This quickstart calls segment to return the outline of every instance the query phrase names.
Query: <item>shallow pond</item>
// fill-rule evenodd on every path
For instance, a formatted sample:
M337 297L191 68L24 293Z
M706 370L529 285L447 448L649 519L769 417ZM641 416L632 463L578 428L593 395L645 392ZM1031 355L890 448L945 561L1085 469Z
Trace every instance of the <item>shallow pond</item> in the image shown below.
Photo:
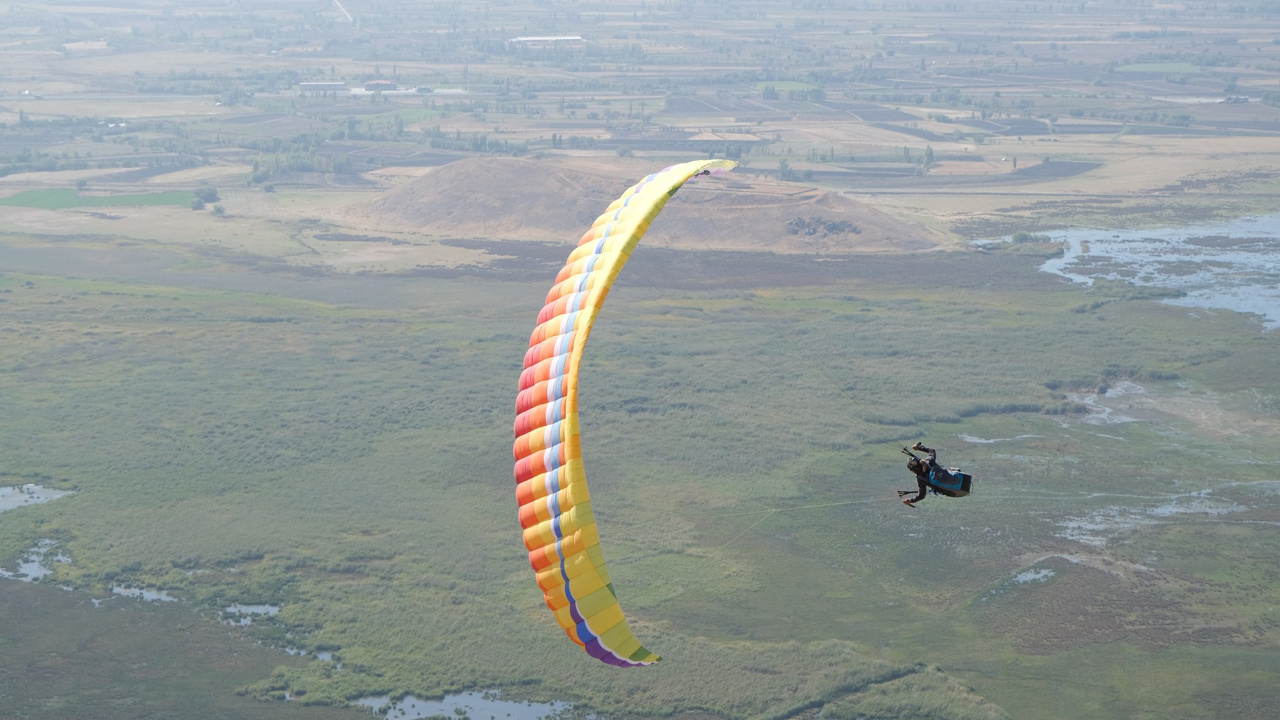
M1018 574L1013 578L1013 582L1019 584L1026 584L1036 582L1044 582L1051 578L1056 574L1052 569L1044 568L1034 569L1034 568L1022 572Z
M1170 304L1204 308L1221 308L1259 315L1268 331L1280 326L1280 215L1267 215L1218 224L1172 229L1129 231L1082 229L1050 234L1064 243L1064 256L1045 262L1040 269L1084 284L1099 278L1127 281L1136 285L1184 290L1185 297L1163 301Z
M489 693L468 692L445 697L441 700L420 700L410 695L397 702L392 702L388 696L367 697L357 700L358 704L394 720L414 720L443 715L458 718L466 717L472 720L540 720L571 709L569 704L556 702L546 703L526 703L501 700Z
M50 562L68 562L72 560L60 552L50 556L57 544L54 540L44 539L39 541L18 560L16 571L10 571L0 568L0 578L7 579L14 579L24 582L35 582L53 573Z
M35 582L53 573L50 562L70 562L70 558L59 552L50 557L51 552L57 543L52 540L41 540L17 560L17 570L9 571L0 566L0 579L14 579L24 582ZM67 491L59 491L36 484L29 483L18 486L0 487L0 512L14 510L23 507L45 503L74 493Z
M1246 511L1250 509L1231 500L1212 497L1215 489L1208 488L1191 492L1144 498L1159 501L1158 505L1140 507L1129 505L1112 505L1092 510L1082 515L1068 518L1056 524L1063 529L1055 535L1081 544L1100 548L1111 546L1139 528L1157 524L1167 518L1191 515L1218 516Z
M178 602L179 598L173 597L162 591L156 591L139 588L132 588L119 586L115 586L111 589L113 594L140 599L150 602Z
M228 618L227 623L234 625L248 626L252 624L254 616L269 617L277 615L281 609L277 606L267 605L252 605L234 604L224 608L224 616L239 616L235 618Z
M0 512L11 510L26 506L44 503L73 493L69 491L61 491L30 483L18 486L0 487Z

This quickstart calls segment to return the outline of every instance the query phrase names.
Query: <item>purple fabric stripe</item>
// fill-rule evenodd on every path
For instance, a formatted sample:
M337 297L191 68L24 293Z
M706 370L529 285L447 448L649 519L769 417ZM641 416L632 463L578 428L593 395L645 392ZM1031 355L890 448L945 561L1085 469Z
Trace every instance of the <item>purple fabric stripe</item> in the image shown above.
M635 667L640 665L627 659L621 658L611 651L603 646L598 639L594 639L586 645L586 651L593 657L606 663L620 667Z

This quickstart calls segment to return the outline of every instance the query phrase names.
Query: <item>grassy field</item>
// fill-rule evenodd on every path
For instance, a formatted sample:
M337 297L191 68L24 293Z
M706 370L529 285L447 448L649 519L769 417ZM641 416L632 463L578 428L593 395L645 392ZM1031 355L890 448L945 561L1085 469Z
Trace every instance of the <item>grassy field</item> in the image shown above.
M1274 687L1275 583L1265 578L1273 551L1275 411L1240 405L1278 391L1266 368L1277 340L1229 313L1199 317L1104 286L1091 290L1039 276L1034 253L859 258L808 287L770 286L784 259L723 253L702 271L729 279L706 291L661 250L636 257L594 337L583 392L588 465L616 586L639 634L669 661L644 673L598 669L560 636L532 586L510 509L509 409L520 353L545 282L468 269L423 276L296 276L284 269L157 270L146 247L120 248L103 281L57 277L69 248L30 237L0 249L9 271L0 281L0 388L8 410L0 421L0 452L5 472L78 494L0 517L0 556L12 557L46 537L73 559L47 581L100 593L120 582L165 590L211 612L234 602L279 604L281 614L244 631L271 646L331 651L340 662L289 663L251 683L254 695L329 704L377 693L430 695L470 688L502 688L508 695L573 701L611 716L710 713L732 717L782 716L824 703L834 718L921 699L936 717L1034 716L1050 707L1055 717L1120 717L1146 707L1211 718L1224 694L1265 702ZM980 493L966 500L931 499L914 512L896 503L891 488L907 486L896 447L920 437L944 446L944 459L978 474ZM1070 394L1127 380L1146 387L1135 424L1089 426ZM1197 404L1253 418L1247 435L1193 421ZM1108 526L1100 546L1070 534L1078 524ZM1013 581L1028 570L1044 580Z
M250 684L279 666L306 662L281 657L280 652L255 646L190 608L158 607L117 598L105 601L105 607L93 607L82 594L6 581L0 597L0 647L7 672L0 682L0 705L9 717L74 717L92 720L125 717L180 717L269 719L282 718L366 718L360 711L300 706L292 703L263 703L233 690Z
M50 210L83 207L97 207L175 205L185 205L190 203L193 194L186 192L164 192L135 195L83 195L72 189L46 189L24 191L0 199L0 205L46 209Z

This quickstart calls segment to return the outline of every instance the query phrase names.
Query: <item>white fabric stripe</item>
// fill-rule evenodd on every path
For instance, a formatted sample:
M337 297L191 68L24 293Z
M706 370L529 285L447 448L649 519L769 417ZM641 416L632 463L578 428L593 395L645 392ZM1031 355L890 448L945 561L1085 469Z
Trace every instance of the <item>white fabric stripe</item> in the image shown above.
M575 325L578 313L576 311L571 313L567 313L561 316L561 323L559 331L557 334L566 334L572 331Z
M545 425L551 425L560 422L563 418L563 409L564 403L563 398L555 401L547 403L545 407Z
M562 355L568 353L571 347L575 332L570 332L556 336L556 342L554 347L555 355Z
M605 228L604 232L597 242L593 252L594 255L598 255L602 254L605 242L609 239L610 235L609 235L615 223L611 221Z
M544 446L547 448L557 447L560 443L560 434L561 422L548 425L543 428L544 436Z
M543 465L547 470L548 473L560 467L558 444L557 446L547 448L542 451L543 457Z

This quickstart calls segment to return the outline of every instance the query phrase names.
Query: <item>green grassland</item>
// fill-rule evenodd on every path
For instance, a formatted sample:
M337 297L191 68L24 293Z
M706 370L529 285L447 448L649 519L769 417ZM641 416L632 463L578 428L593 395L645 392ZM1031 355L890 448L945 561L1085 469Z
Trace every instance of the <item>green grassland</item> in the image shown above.
M191 202L192 193L180 191L162 192L142 194L100 195L82 195L74 189L60 188L23 191L7 197L0 198L0 205L46 209L61 209L79 207L104 207L138 205L185 205Z
M142 605L118 597L95 608L82 594L6 581L0 600L0 648L6 669L23 668L22 674L8 672L0 683L0 703L6 717L72 717L90 720L130 717L244 718L249 719L296 718L320 719L361 717L360 713L332 708L304 707L289 703L263 703L233 689L247 685L278 666L305 662L244 641L189 608Z
M280 614L241 631L271 646L331 651L342 664L288 662L248 683L253 696L338 705L366 695L501 689L507 697L567 700L608 716L788 717L819 707L825 717L1128 717L1147 712L1218 718L1228 696L1238 717L1263 717L1278 677L1276 606L1274 452L1277 338L1241 315L1189 313L1117 286L1079 287L1036 273L1037 255L1020 250L856 259L803 288L768 280L784 260L765 255L720 255L698 279L636 256L594 334L582 389L587 464L614 583L641 639L668 659L651 670L621 673L592 661L565 640L542 605L520 546L510 481L510 408L526 336L553 270L505 276L480 269L413 276L298 275L280 266L205 266L166 255L174 273L157 272L150 247L117 247L100 280L61 278L57 270L79 246L24 236L0 251L10 269L0 280L0 471L77 494L0 516L0 558L11 558L46 537L72 558L44 582L102 594L115 583L163 589L215 615L231 602L279 604ZM931 499L914 511L897 504L891 489L908 486L896 447L921 437L981 479L969 500ZM1143 409L1141 422L1094 427L1068 392L1132 380L1172 409ZM1100 548L1061 536L1066 522L1096 522L1118 504L1154 511ZM1229 515L1155 512L1184 494L1206 491L1234 508ZM1214 430L1175 412L1180 401L1265 423ZM1043 582L1014 582L1027 569L1053 571ZM960 435L1016 440L962 443Z

